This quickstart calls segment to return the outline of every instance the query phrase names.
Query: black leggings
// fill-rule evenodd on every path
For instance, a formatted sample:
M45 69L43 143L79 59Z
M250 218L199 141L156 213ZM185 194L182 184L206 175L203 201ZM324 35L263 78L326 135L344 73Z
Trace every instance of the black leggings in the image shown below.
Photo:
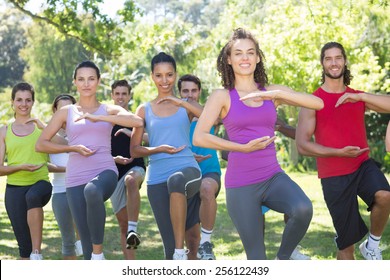
M32 185L26 186L17 186L8 184L6 185L5 200L5 205L8 216L11 222L12 227L18 244L20 257L23 258L29 258L32 248L32 244L30 230L27 221L27 211L34 208L43 208L49 201L51 197L52 186L48 181L41 180Z

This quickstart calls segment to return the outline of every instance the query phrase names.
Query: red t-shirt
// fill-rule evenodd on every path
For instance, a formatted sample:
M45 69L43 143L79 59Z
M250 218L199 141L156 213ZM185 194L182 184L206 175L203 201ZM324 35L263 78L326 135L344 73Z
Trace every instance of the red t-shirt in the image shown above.
M324 101L324 108L316 112L316 127L314 135L317 143L327 147L340 148L347 146L357 146L361 148L368 148L365 125L365 102L347 103L340 105L336 108L335 105L339 98L345 93L359 93L363 92L346 87L346 91L342 93L328 93L319 87L313 94ZM349 174L357 170L363 162L369 158L368 151L357 157L317 157L318 178L324 178Z

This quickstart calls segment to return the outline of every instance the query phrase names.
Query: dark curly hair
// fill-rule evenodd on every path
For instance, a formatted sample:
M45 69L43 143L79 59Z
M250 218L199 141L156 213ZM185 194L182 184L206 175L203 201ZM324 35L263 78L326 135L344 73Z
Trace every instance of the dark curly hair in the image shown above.
M231 49L233 45L237 40L242 39L248 39L252 41L255 45L256 52L260 59L256 66L254 74L254 78L255 82L259 84L260 88L263 88L268 82L268 78L266 74L264 64L265 58L263 53L260 49L257 41L251 33L241 28L237 28L233 33L230 39L226 45L222 48L218 56L217 63L217 69L222 80L222 86L226 89L233 89L235 86L235 78L232 66L228 64L228 58L231 54Z
M323 61L325 56L325 51L332 48L336 48L340 49L345 61L347 61L347 58L346 53L344 48L340 43L334 42L327 42L322 48L320 57L321 65L323 65ZM346 64L344 67L344 73L343 78L344 85L348 86L353 78L350 71L347 66ZM322 76L321 83L323 84L325 81L325 72L323 68L322 72Z

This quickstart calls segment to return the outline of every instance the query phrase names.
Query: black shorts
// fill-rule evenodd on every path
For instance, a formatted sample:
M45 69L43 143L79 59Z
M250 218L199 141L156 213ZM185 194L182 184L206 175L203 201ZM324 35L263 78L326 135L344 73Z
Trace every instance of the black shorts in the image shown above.
M340 251L360 241L367 234L368 229L359 212L358 195L368 206L367 211L371 211L376 191L385 190L390 191L389 183L384 175L380 170L374 160L370 159L362 163L358 170L348 175L337 176L321 179L324 198L332 218L336 233L335 242Z

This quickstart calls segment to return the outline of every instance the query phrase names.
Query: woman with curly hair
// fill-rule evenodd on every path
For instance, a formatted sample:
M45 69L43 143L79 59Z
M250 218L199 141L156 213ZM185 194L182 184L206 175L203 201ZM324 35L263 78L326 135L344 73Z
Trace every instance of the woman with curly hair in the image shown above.
M285 86L277 85L269 85L264 66L264 56L257 41L250 33L243 29L236 29L229 41L222 49L218 57L217 66L222 79L223 89L215 90L208 100L195 130L193 141L194 145L215 149L230 151L225 180L227 210L240 236L248 259L266 259L263 229L262 205L281 213L286 213L289 218L283 233L280 247L277 253L276 259L289 259L293 251L304 236L310 223L313 211L311 201L300 188L281 168L277 160L274 142L275 138L275 126L277 118L276 108L283 104L306 107L317 110L323 108L323 103L320 99L308 94L298 93ZM222 139L210 133L210 129L220 116L230 140Z

